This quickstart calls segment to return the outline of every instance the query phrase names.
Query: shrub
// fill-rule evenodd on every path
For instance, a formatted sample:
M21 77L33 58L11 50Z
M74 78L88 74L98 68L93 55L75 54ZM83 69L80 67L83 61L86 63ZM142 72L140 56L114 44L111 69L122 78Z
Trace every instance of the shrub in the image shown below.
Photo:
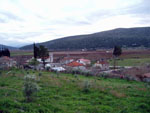
M109 75L106 73L102 73L98 76L102 77L106 78L104 79L108 78Z
M17 74L14 72L13 71L12 76L15 76Z
M89 81L84 81L83 84L83 92L88 93L90 90L91 85Z
M144 78L143 81L149 83L150 83L150 78Z
M126 75L124 78L128 81L135 81L136 79L134 76L130 75Z
M25 98L26 96L26 101L29 102L31 102L33 99L34 94L39 90L39 86L37 85L35 81L36 79L37 78L33 75L26 75L24 78L25 82L24 83L24 87L23 91Z
M42 73L40 71L38 75L41 76L42 76Z
M78 75L76 74L73 75L75 76L73 77L78 78Z

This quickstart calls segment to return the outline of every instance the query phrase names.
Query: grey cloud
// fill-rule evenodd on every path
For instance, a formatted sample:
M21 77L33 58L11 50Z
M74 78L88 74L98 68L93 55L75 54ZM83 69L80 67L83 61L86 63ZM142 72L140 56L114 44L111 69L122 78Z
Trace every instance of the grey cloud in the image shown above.
M19 39L24 40L28 38L34 38L34 37L42 35L42 33L34 32L27 32L25 33L0 33L0 38L2 43L4 43L8 42L8 44L6 45L13 43L14 43L15 46L17 43L17 42L20 43L22 43L17 41ZM27 42L23 41L25 42L23 43L27 43ZM29 41L28 44L29 43L30 43Z
M117 15L119 12L116 10L110 10L112 11L106 10L101 10L93 12L92 13L86 16L86 17L89 21L94 22L98 20L106 18L112 16Z
M131 7L129 7L125 9L125 13L135 14L140 15L146 14L147 16L147 14L150 15L150 1L148 0L144 0L139 4L135 5Z
M149 3L150 5L150 0L143 0L140 4L132 5L133 6L118 9L104 10L98 10L94 12L93 12L85 17L91 22L93 22L105 19L106 18L108 18L113 16L124 15L129 15L127 14L132 15L135 17L138 16L138 17L145 18L145 15L150 15L150 8Z
M5 21L3 18L4 22L11 20L19 21L23 21L23 19L15 15L14 14L7 11L0 11L0 14L4 16L5 17Z
M83 25L90 25L91 23L86 20L83 20L79 18L74 18L76 19L70 18L66 18L62 20L58 20L51 22L54 24L58 24L71 25L78 25L76 26Z
M5 20L0 18L0 23L6 23L6 21Z

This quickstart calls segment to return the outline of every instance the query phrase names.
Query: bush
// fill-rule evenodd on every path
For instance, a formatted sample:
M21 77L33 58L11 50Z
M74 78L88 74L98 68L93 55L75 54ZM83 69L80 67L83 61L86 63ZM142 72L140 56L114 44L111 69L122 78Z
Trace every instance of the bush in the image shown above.
M106 78L104 79L108 78L109 75L106 73L102 73L98 76L102 77Z
M150 78L144 78L143 81L149 83L150 83Z
M40 71L38 75L41 76L42 76L42 73Z
M23 92L25 97L26 97L26 101L29 102L31 102L33 99L34 94L39 90L39 86L37 85L35 81L36 79L37 78L33 75L27 75L23 78L25 79Z
M134 76L130 75L126 75L124 78L128 81L136 81L136 78Z
M12 76L15 76L17 74L14 72L13 71Z
M83 84L83 92L88 93L90 90L91 85L89 81L84 81Z
M75 76L73 77L78 78L78 75L76 74L73 75Z

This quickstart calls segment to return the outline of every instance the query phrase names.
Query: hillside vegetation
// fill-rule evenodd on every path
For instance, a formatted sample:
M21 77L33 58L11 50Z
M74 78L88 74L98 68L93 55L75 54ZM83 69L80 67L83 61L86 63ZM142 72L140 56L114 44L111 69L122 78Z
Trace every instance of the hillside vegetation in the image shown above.
M22 112L31 113L60 113L146 113L150 112L150 106L149 108L150 102L150 88L149 84L140 82L123 80L119 79L112 79L108 78L96 77L89 76L87 77L79 75L75 76L70 74L66 74L60 73L59 74L48 72L41 72L40 74L36 71L27 71L16 69L8 71L1 71L0 76L0 112L13 113L18 113ZM24 77L27 73L32 75L32 74L37 76L37 83L40 87L40 89L35 96L34 101L30 102L26 102L23 93Z
M18 48L16 47L9 46L0 44L0 49L3 48L8 48L10 50L18 50Z
M116 45L119 45L125 47L150 47L150 27L143 27L139 28L120 28L112 30L102 32L86 35L71 36L54 40L38 44L39 45L43 45L50 49L55 50L69 50L67 49L74 50L87 48L88 49L107 48L113 48L115 44ZM28 45L28 46L21 47L20 49L32 49L32 45Z

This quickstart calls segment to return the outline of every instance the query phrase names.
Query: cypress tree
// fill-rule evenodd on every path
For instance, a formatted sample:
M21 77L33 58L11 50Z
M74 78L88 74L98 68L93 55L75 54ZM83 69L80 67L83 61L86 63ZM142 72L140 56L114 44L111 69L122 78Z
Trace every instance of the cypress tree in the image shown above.
M113 51L114 59L114 71L116 67L116 58L120 56L122 54L122 50L120 46L115 46Z

